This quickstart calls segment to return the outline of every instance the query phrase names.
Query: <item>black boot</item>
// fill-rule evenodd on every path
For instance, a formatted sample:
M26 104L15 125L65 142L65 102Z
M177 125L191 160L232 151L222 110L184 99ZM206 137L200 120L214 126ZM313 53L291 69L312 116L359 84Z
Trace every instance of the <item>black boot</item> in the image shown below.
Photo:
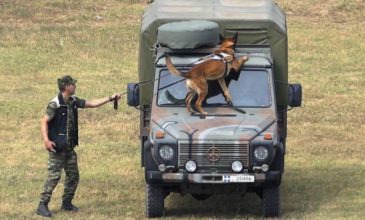
M42 202L40 202L38 207L36 211L37 214L42 216L45 217L51 217L52 215L53 214L49 211L48 207L48 203Z
M65 199L62 203L61 210L70 211L78 212L76 211L80 210L70 202L72 201L65 201Z

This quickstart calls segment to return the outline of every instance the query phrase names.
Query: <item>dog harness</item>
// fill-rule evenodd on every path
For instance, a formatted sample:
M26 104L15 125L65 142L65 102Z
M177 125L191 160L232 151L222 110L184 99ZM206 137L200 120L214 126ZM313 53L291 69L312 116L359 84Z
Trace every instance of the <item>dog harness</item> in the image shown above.
M209 60L222 60L225 65L225 71L224 75L225 77L228 76L228 63L232 61L233 60L233 56L229 54L222 52L218 54L211 54L207 56L201 58L197 61L193 63L195 64L199 64Z
M221 60L225 63L229 62L233 60L233 56L223 52L222 52L218 54L212 54L205 56L201 58L197 61L192 64L199 64L204 62L208 60Z

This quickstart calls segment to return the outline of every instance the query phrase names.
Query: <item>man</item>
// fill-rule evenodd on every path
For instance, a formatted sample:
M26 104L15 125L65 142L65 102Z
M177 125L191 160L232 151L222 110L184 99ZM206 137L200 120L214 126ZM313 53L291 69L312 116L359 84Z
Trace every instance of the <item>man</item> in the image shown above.
M75 96L76 82L71 76L67 75L58 80L59 94L48 103L46 114L42 117L41 124L41 131L45 148L49 151L48 170L49 172L44 185L44 191L41 193L40 202L36 212L38 214L45 217L51 217L52 213L48 210L48 205L53 191L60 179L62 169L64 169L66 175L65 180L65 185L61 210L70 211L78 211L78 208L71 203L75 193L79 180L79 174L77 160L77 155L74 149L78 144L78 108L92 108L101 106L114 100L119 100L121 95L118 93L108 97L92 100L91 101L82 99Z

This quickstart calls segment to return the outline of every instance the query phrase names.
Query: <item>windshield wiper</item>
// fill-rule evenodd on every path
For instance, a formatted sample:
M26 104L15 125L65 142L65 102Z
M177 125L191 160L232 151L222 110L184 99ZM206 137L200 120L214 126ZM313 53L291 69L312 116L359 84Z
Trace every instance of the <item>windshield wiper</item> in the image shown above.
M196 116L201 118L202 119L206 119L204 118L208 116L221 117L235 117L238 115L234 114L218 114L220 113L209 114L209 113L205 115L200 113L194 112L193 113L192 111L191 116Z
M246 111L235 106L231 106L232 108L233 109L238 112L243 113L241 114L246 114Z
M219 103L214 104L208 104L208 106L219 107L223 106L224 107L230 107L236 111L243 114L246 114L246 111L242 110L244 109L241 109L238 107L224 103Z
M210 114L204 115L200 113L194 112L193 113L192 111L191 116L197 116L203 119L207 116L222 117L235 117L238 115L234 114L218 114L220 113ZM213 106L219 106L230 107L236 111L242 114L246 114L246 112L244 110L234 106L226 104L213 104ZM194 108L193 106L194 110L197 110Z

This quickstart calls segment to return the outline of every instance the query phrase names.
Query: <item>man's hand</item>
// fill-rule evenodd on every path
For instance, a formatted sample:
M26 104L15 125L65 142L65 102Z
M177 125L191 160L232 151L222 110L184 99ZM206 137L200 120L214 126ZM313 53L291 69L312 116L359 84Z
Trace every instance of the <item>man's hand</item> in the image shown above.
M114 110L117 110L118 108L118 100L120 99L121 95L118 93L115 94L109 97L110 100L113 101L114 106Z
M116 93L111 96L110 97L111 102L113 100L119 100L121 98L121 94L120 93Z
M55 152L57 151L53 148L57 145L55 143L49 140L48 140L44 142L45 148L50 152Z

